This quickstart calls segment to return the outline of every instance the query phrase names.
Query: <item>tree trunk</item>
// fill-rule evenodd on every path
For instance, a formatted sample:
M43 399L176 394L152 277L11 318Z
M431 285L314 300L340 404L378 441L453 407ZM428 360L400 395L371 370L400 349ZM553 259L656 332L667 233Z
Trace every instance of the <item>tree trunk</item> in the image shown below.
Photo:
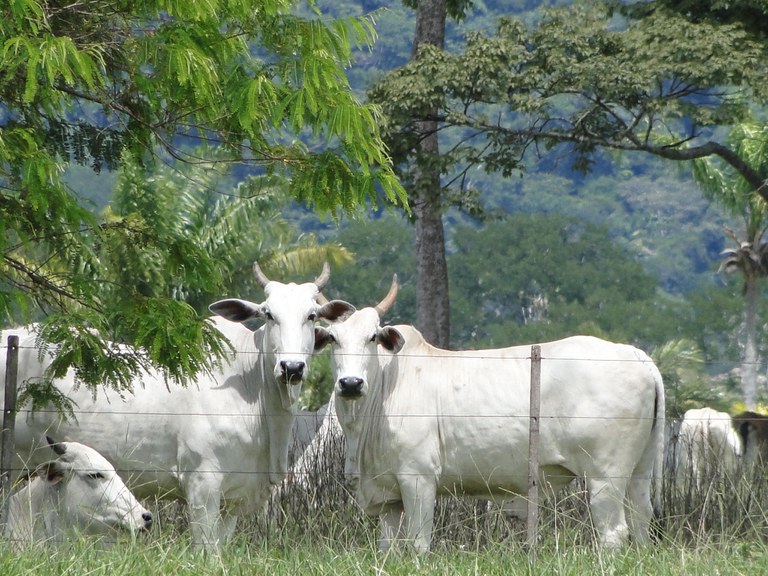
M441 202L440 171L433 159L439 155L437 122L433 121L418 122L418 131L422 136L413 170L411 201L415 222L415 240L417 267L417 312L416 325L430 343L445 348L449 346L450 332L448 281ZM412 58L416 58L420 46L427 43L444 48L446 16L446 0L420 0L418 4L416 26L412 54ZM436 116L437 110L432 110L430 116Z
M745 281L745 293L744 300L745 304L744 325L745 340L741 379L745 405L748 410L755 410L757 405L757 336L756 332L757 324L757 303L758 285L757 278L747 277Z

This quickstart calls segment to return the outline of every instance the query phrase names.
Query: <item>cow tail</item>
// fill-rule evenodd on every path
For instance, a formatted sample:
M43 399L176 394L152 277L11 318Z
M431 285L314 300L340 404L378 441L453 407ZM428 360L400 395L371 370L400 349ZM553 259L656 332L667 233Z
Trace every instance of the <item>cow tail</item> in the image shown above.
M663 492L663 475L665 440L665 390L661 374L655 364L651 363L653 376L656 389L656 403L655 407L653 435L652 440L656 451L655 454L653 474L654 482L653 503L654 514L657 519L661 519Z
M654 516L658 523L662 516L663 484L664 451L665 447L665 391L662 376L652 359L646 354L636 349L640 359L649 371L654 382L655 390L654 421L647 450L653 450L652 493L652 504Z

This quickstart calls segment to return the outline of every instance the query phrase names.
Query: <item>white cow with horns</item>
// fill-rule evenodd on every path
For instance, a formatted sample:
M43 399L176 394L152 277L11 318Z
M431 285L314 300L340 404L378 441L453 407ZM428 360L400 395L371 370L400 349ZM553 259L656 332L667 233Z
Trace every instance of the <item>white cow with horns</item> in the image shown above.
M451 351L434 348L411 326L380 326L380 318L393 303L397 291L396 276L388 296L376 307L359 310L344 321L319 330L318 347L331 343L337 414L347 441L348 459L345 468L355 490L357 502L367 514L380 516L380 548L386 551L401 532L421 553L430 549L436 496L454 494L503 500L526 494L529 438L530 345L489 350ZM591 516L601 543L612 548L625 541L629 531L637 544L647 543L653 508L651 500L652 480L656 482L654 505L660 509L660 489L664 431L664 392L661 376L650 358L639 349L590 337L578 336L542 344L539 466L544 481L557 491L576 477L585 477L590 495Z
M113 466L94 449L76 442L54 442L49 436L47 440L57 457L37 467L26 485L11 496L8 506L8 520L5 530L5 536L16 549L48 541L58 542L78 533L104 534L118 528L134 532L147 531L152 523L152 514L143 507L117 474Z
M94 399L92 392L76 385L73 372L54 384L75 403L76 421L65 421L55 410L18 413L16 429L17 451L25 463L46 434L89 438L94 448L112 460L136 494L186 499L193 543L216 546L233 534L238 514L256 511L267 499L273 486L281 482L287 472L289 439L295 416L295 408L315 342L315 323L317 319L337 320L355 309L341 301L318 303L318 297L330 274L327 262L321 274L313 283L287 284L269 280L255 263L254 274L264 289L267 300L260 304L238 299L221 300L210 305L211 311L220 316L209 319L227 338L234 351L214 373L202 373L187 387L168 388L160 373L144 373L133 383L133 394L122 395L102 388ZM20 341L18 381L41 377L43 369L32 336ZM265 324L254 332L251 325L260 320Z

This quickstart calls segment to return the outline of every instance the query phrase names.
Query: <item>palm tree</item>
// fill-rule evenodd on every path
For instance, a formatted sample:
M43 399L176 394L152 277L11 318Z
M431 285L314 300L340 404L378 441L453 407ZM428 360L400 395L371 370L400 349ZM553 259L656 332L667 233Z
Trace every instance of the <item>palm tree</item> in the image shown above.
M694 162L694 178L706 194L737 216L742 217L745 235L741 237L735 232L726 228L726 233L733 241L736 247L723 250L720 271L732 272L740 271L743 277L744 315L743 329L744 337L744 350L742 360L742 389L746 406L753 410L757 403L757 391L756 387L758 359L757 334L757 301L759 280L768 275L768 243L764 237L768 226L768 203L733 169L712 159L702 159ZM752 120L733 127L728 139L740 156L765 179L768 174L768 128Z
M301 234L282 214L288 202L287 185L282 179L269 176L254 176L232 185L229 175L212 166L161 166L149 177L136 163L124 162L111 204L104 217L118 223L114 233L124 235L118 251L110 243L110 253L104 255L117 275L129 275L133 282L122 277L115 286L135 285L137 291L146 295L162 295L185 301L202 314L212 300L226 294L247 296L255 291L251 267L255 259L272 276L310 277L320 269L324 260L339 264L351 261L351 255L342 247L334 244L321 246L312 235Z

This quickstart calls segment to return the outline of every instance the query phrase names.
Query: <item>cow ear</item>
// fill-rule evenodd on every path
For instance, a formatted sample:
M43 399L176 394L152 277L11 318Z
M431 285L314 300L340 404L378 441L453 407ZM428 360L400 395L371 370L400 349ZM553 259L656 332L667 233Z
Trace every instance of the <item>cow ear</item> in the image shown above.
M314 348L314 352L318 352L322 350L326 345L332 342L333 338L329 332L324 328L316 326L314 330L315 340Z
M405 340L401 333L396 329L389 326L381 327L378 333L378 343L391 353L396 354L402 349L405 343Z
M65 478L66 469L57 461L49 461L38 466L36 469L34 474L49 484L55 485Z
M255 331L255 321L260 320L263 316L263 307L262 305L239 299L224 299L209 305L209 310L214 313L230 321L244 324L248 328Z
M60 456L66 454L67 448L65 444L58 443L49 436L46 436L46 439L49 445L56 454Z
M326 303L320 307L317 314L319 319L320 318L324 319L330 322L341 322L347 319L356 311L355 307L347 302L340 300L333 300Z

